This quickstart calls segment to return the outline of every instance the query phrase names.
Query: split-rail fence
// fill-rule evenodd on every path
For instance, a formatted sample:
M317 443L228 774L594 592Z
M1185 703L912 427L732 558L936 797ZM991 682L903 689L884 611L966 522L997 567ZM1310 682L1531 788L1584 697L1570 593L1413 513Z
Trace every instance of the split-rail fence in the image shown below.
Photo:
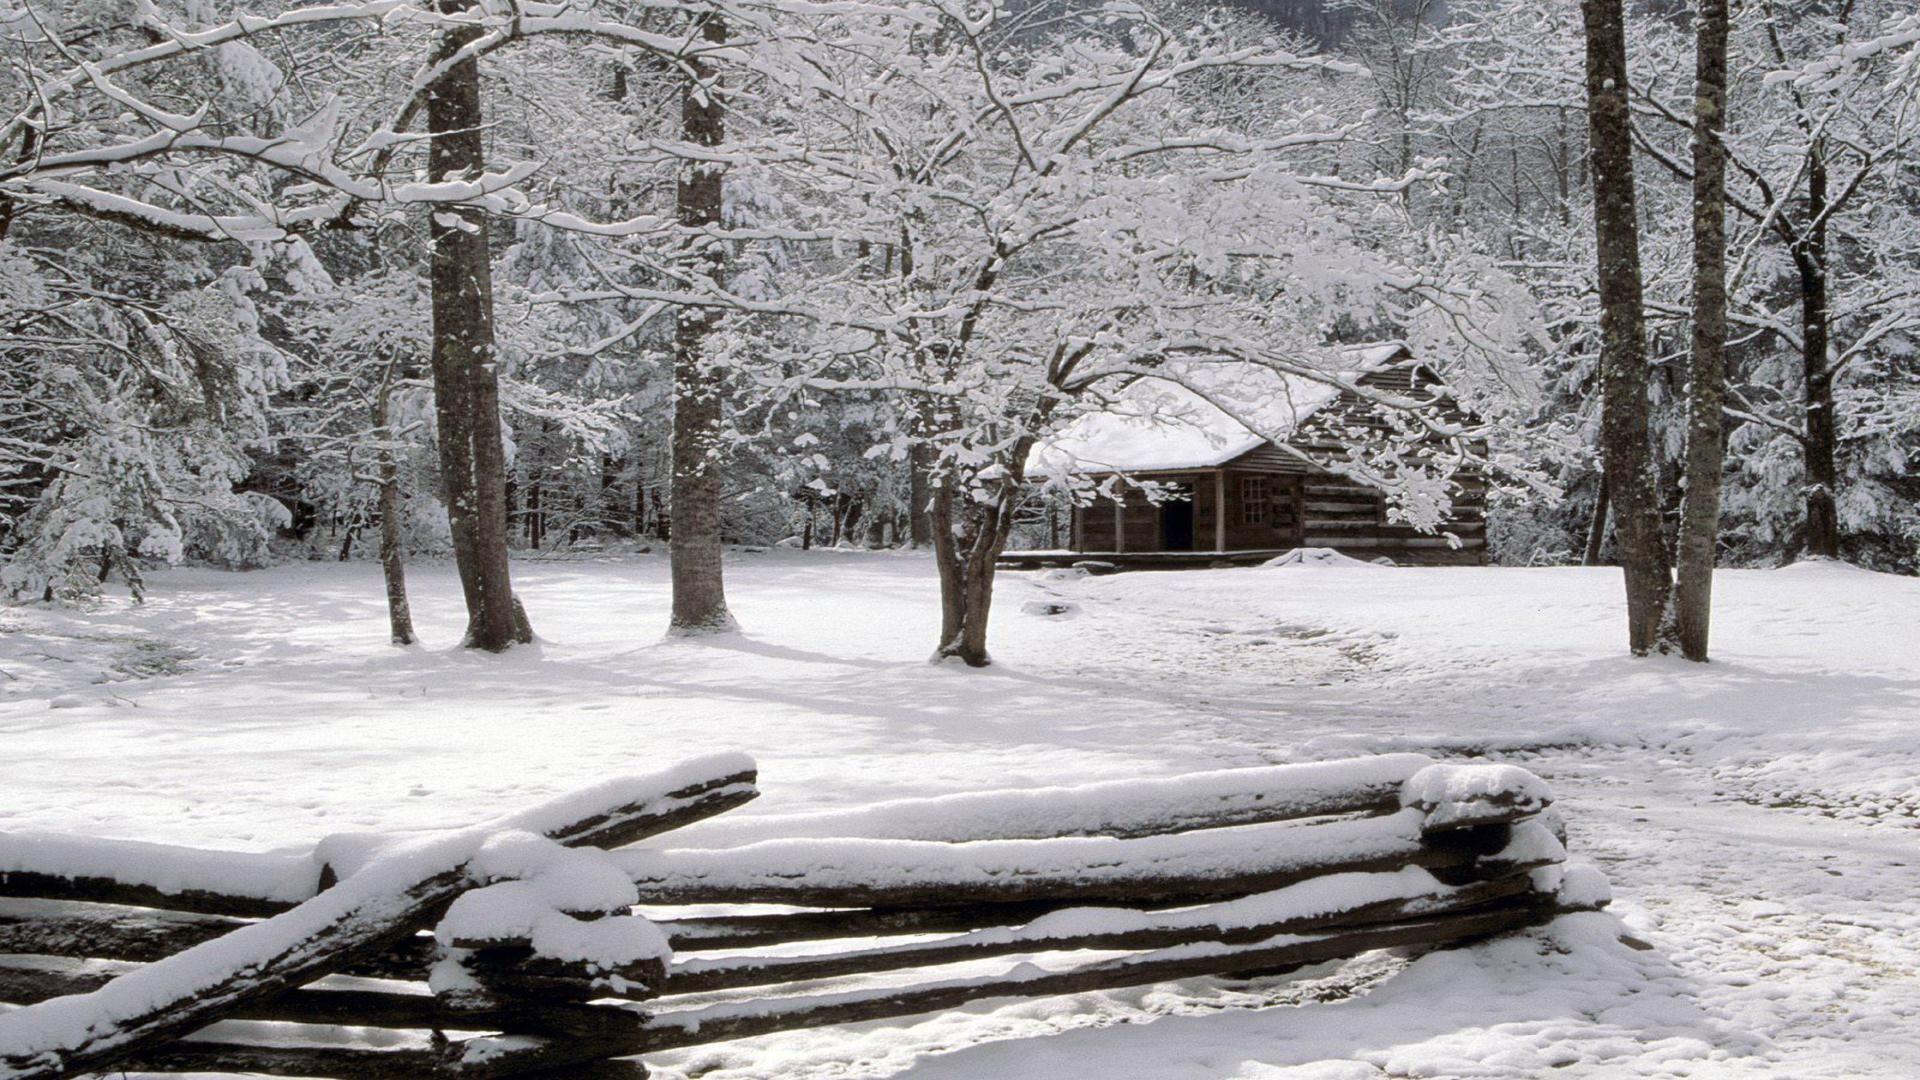
M1544 783L1516 766L1436 764L1417 754L1042 789L982 792L799 815L720 815L756 797L755 765L739 754L698 759L660 774L617 780L469 830L327 839L308 855L262 855L31 833L0 833L0 1003L0 1079L69 1077L114 1070L355 1078L644 1077L646 1053L827 1025L911 1016L991 999L1059 995L1196 977L1272 975L1380 949L1422 950L1474 941L1605 904L1605 886L1589 868L1565 866L1564 832Z

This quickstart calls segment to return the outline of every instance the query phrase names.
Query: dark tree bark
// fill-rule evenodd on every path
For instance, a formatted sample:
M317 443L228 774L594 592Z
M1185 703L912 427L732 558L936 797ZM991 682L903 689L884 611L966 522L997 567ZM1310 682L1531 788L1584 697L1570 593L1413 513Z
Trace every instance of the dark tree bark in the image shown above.
M1623 0L1581 0L1586 36L1586 68L1601 313L1601 363L1603 394L1602 442L1617 548L1626 583L1630 651L1642 656L1655 648L1672 584L1659 516L1657 484L1650 443L1642 279L1629 116Z
M1693 155L1693 290L1687 449L1673 608L1679 647L1686 659L1701 662L1708 660L1712 582L1718 543L1725 439L1723 417L1727 335L1725 149L1722 140L1725 129L1728 32L1728 0L1698 0L1696 18L1696 74Z
M512 593L509 573L504 444L501 435L487 222L484 212L469 208L442 208L431 212L433 368L440 459L455 555L469 616L465 645L496 652L532 639L531 630ZM452 66L428 88L429 180L439 182L476 176L484 169L484 132L478 61L471 58ZM461 27L447 33L436 51L436 64L482 35L479 27ZM452 0L447 10L460 10L466 4Z
M1018 477L980 483L987 488L985 500L955 490L957 478L952 471L938 471L931 477L930 532L941 587L942 623L940 643L933 658L936 662L955 657L971 667L988 667L987 634L997 559L1006 547L1022 482ZM1013 458L1024 462L1028 442L1023 439Z
M909 519L910 547L917 549L928 547L933 543L929 514L930 491L925 446L916 442L909 452Z
M688 635L724 632L735 628L724 594L719 439L722 416L720 380L703 353L718 317L712 310L683 306L678 310L675 337L675 418L672 442L672 526L670 536L672 591L671 634ZM697 57L688 61L692 77L682 91L682 137L695 146L718 147L725 129L716 73L711 64ZM678 223L690 229L709 229L722 224L724 174L717 165L685 165L677 189ZM725 268L725 251L721 240L688 239L690 270L718 282ZM728 30L719 14L701 15L701 36L710 43L725 42Z
M1793 245L1792 254L1799 283L1801 304L1804 431L1802 439L1806 500L1806 554L1814 556L1838 558L1840 551L1837 505L1837 440L1829 353L1831 337L1828 275L1828 171L1825 148L1817 138L1808 153L1808 226Z

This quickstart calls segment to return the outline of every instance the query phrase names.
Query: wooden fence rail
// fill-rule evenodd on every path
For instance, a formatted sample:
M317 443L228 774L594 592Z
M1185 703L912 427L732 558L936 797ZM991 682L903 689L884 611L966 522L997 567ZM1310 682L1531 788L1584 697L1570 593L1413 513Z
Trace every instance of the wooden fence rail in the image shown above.
M755 796L754 765L738 755L701 759L652 776L618 780L505 819L459 832L329 839L308 856L257 855L0 832L0 1003L0 1079L76 1076L111 1068L321 1077L645 1076L635 1057L656 1051L832 1024L914 1015L987 999L1073 993L1202 976L1281 972L1385 948L1436 948L1513 930L1606 901L1592 871L1565 867L1564 837L1544 784L1512 766L1436 765L1420 755L1400 755L1059 788L967 794L781 817L718 817ZM801 941L831 943L801 956L765 949ZM725 906L769 903L801 910L735 914ZM391 1037L355 1040L347 1029L389 1029Z

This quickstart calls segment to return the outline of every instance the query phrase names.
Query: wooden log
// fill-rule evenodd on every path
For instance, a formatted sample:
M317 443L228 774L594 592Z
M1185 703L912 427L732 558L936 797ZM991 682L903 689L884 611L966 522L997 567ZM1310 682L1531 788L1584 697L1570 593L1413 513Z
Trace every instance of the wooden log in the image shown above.
M853 909L659 920L658 924L676 950L733 949L825 939L958 932L990 927L1018 925L1068 906L1116 906L1082 897L1065 897L1049 901L914 908ZM241 920L62 901L0 900L0 951L137 960L154 960L246 924ZM1511 833L1485 828L1427 836L1426 845L1455 848L1457 866L1431 868L1457 884L1532 868L1532 862L1505 868L1496 857ZM394 979L423 979L435 956L432 938L418 935L341 969L342 974ZM1539 819L1551 829L1560 825L1551 809Z
M1094 901L1067 900L929 908L886 908L796 912L758 915L712 916L657 922L677 951L744 948L827 939L966 931L988 926L1016 925L1068 906L1099 906Z
M570 824L551 835L554 840L571 847L618 848L706 820L757 799L757 770L751 761L740 755L732 755L735 765L723 775L696 779L655 799L622 805L599 816Z
M619 1039L516 1039L500 1053L492 1040L469 1040L437 1055L422 1051L326 1050L310 1056L306 1050L233 1045L197 1039L154 1050L130 1063L142 1070L249 1072L288 1076L337 1075L378 1079L448 1075L482 1078L517 1076L640 1078L646 1074L629 1061L608 1059L805 1028L912 1015L999 997L1065 994L1231 972L1293 969L1382 948L1428 949L1463 943L1544 921L1565 910L1588 910L1524 902L1480 911L1313 937L1286 936L1244 945L1226 945L1201 955L1188 950L1141 954L1044 974L1021 969L994 977L946 981L871 992L794 997L666 1013L646 1020L635 1034ZM530 1074L520 1070L532 1061L551 1062L551 1071ZM461 1069L466 1051L479 1050L478 1059Z
M535 955L529 946L495 946L472 952L462 958L462 967L488 991L502 996L583 1001L610 995L640 1000L657 994L667 981L667 963L661 958L652 958L611 968L561 961Z
M25 898L0 898L0 952L102 957L138 961L154 961L248 925L245 919L216 915L183 913L147 908L74 901Z
M336 1077L357 1080L418 1080L438 1074L443 1052L424 1047L369 1048L332 1046L270 1046L194 1038L159 1047L144 1048L126 1061L125 1071L242 1074L295 1077Z
M1419 811L1423 816L1422 831L1426 834L1513 822L1539 814L1550 806L1554 799L1548 786L1531 772L1513 765L1444 763L1429 766L1405 781L1401 794L1402 807Z
M770 839L847 837L955 842L1088 836L1135 837L1331 815L1390 812L1398 807L1401 784L1432 762L1422 755L1403 753L1315 763L1219 770L1168 777L1121 780L1070 786L989 791L890 801L853 808L760 817L730 817L709 823L687 834L689 846L728 847Z
M635 1000L643 1000L660 994L669 983L668 963L661 960L649 960L634 964L624 964L610 969L595 965L590 966L538 957L531 957L514 970L507 972L504 977L509 985L520 979L554 979L581 980L592 988L587 997L617 996Z
M898 1017L952 1008L1000 997L1041 997L1139 985L1253 969L1292 968L1349 957L1375 949L1406 946L1429 947L1471 940L1541 922L1549 909L1524 899L1474 912L1315 936L1280 936L1249 944L1187 945L1044 972L1027 964L996 976L948 980L874 990L763 999L661 1013L646 1020L632 1038L545 1043L540 1050L557 1064L629 1056L794 1030ZM489 1078L516 1075L511 1069L467 1074ZM467 1047L485 1046L475 1039Z
M123 882L100 876L67 876L29 871L0 872L0 896L82 900L234 916L265 916L288 910L294 906L293 902L249 897L198 889L171 891L149 885Z
M635 824L685 807L689 801L675 794L692 786L750 771L751 764L733 755L685 765L655 776L619 780L487 825L398 845L338 885L294 909L127 974L91 993L55 999L0 1015L0 1077L18 1080L93 1072L147 1048L175 1040L246 1005L286 991L337 969L349 961L376 954L423 928L431 917L473 884L467 862L486 837L505 830L530 830L570 843L591 844L632 835Z
M1053 899L1005 903L951 904L942 899L938 906L806 911L769 914L706 916L657 922L676 951L752 948L806 941L913 934L952 933L990 927L1019 925L1066 907L1127 907L1154 909L1210 901L1206 898L1176 897L1133 902L1089 896L1066 896ZM1549 811L1537 821L1525 820L1514 826L1489 825L1423 835L1421 843L1429 851L1422 866L1451 887L1518 875L1564 860L1564 848L1546 844L1536 825L1552 837L1553 811ZM1513 846L1516 834L1525 842L1523 847ZM1245 892L1210 898L1219 901Z
M982 931L948 939L819 955L789 956L749 956L680 962L670 970L663 994L704 992L746 986L878 972L1043 951L1156 949L1197 942L1247 943L1273 937L1462 912L1530 892L1527 878L1515 876L1416 897L1375 901L1347 909L1233 923L1223 910L1246 901L1155 916L1137 912L1113 913L1135 926L1112 926L1116 919L1093 916L1089 923L1111 927L1077 932L1042 923L1013 929Z
M128 1071L239 1074L299 1077L337 1077L355 1080L421 1080L432 1077L456 1077L474 1080L509 1076L532 1080L646 1080L649 1074L642 1062L627 1060L607 1060L582 1049L589 1045L581 1040L518 1036L510 1040L472 1039L437 1048L282 1047L230 1042L221 1039L197 1036L168 1046L154 1048L128 1060ZM469 1048L474 1052L471 1063L462 1058Z
M648 1020L641 1035L625 1050L635 1054L757 1036L787 1030L898 1017L945 1009L1000 997L1038 997L1102 990L1238 971L1299 966L1345 958L1376 949L1410 946L1426 947L1469 940L1525 927L1546 918L1549 910L1533 903L1519 903L1462 914L1307 937L1284 936L1259 943L1205 947L1188 946L1084 964L1061 971L1040 971L1024 965L997 976L943 981L897 988L763 1000L662 1013Z
M0 895L90 899L158 907L175 906L225 915L258 916L281 911L315 893L320 866L310 853L282 854L212 850L138 841L68 835L37 831L0 831Z
M637 1021L633 1014L616 1009L586 1008L575 1004L537 999L498 1002L477 1008L451 1007L448 1002L431 994L348 988L303 988L239 1005L225 1019L401 1029L509 1030L574 1035L585 1033L600 1035L628 1031ZM25 955L0 955L0 1002L27 1006L71 994L89 993L141 966L134 963Z
M1474 856L1421 843L1421 812L1405 809L1394 815L1311 824L1275 823L1133 839L1099 837L948 844L915 841L831 840L772 841L721 851L629 851L616 856L638 884L643 903L776 903L807 907L929 907L1071 899L1081 903L1204 902L1276 889L1324 874L1396 870L1408 865L1436 867L1468 865Z
M152 962L221 936L251 923L246 919L79 901L0 897L0 953L22 953ZM343 966L338 973L375 978L423 980L435 956L436 945L429 935L400 939L386 951Z
M212 851L126 841L0 832L0 896L74 900L227 916L264 917L285 911L339 880L336 874L313 857ZM620 807L601 807L593 821L568 822L569 833L552 837L570 846L619 847L721 814L756 798L755 772L746 759L735 757L723 762L724 774L702 777L687 776L679 787ZM165 884L130 879L111 869L114 859L159 867L154 876ZM64 864L82 856L96 873L73 874L34 868L36 859ZM242 881L254 883L251 893L235 892L233 885Z

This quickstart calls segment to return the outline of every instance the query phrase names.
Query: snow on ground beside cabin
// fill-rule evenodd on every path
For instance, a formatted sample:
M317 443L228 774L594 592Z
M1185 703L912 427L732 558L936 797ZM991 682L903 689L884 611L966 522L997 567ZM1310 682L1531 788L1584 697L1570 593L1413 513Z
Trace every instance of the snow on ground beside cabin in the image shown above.
M661 1055L661 1077L1202 1078L1353 1080L1390 1076L1914 1077L1920 1062L1920 582L1824 564L1722 574L1715 665L1624 658L1617 571L1296 566L1095 577L1050 572L1003 575L994 646L1001 666L985 674L923 664L938 618L930 563L914 555L774 552L734 558L728 585L745 634L707 643L665 641L666 563L658 557L519 564L516 578L544 644L493 659L454 651L459 596L449 567L419 566L412 574L425 649L388 648L375 566L312 564L241 575L188 570L156 575L150 603L78 613L0 610L0 825L245 849L301 851L329 832L474 823L603 779L718 750L748 750L761 761L763 800L735 814L763 815L978 788L1054 784L1406 749L1522 763L1559 792L1575 855L1598 860L1614 882L1614 911L1649 950L1616 941L1611 915L1566 918L1545 931L1402 964L1380 955L1275 981L1208 980L967 1010Z

